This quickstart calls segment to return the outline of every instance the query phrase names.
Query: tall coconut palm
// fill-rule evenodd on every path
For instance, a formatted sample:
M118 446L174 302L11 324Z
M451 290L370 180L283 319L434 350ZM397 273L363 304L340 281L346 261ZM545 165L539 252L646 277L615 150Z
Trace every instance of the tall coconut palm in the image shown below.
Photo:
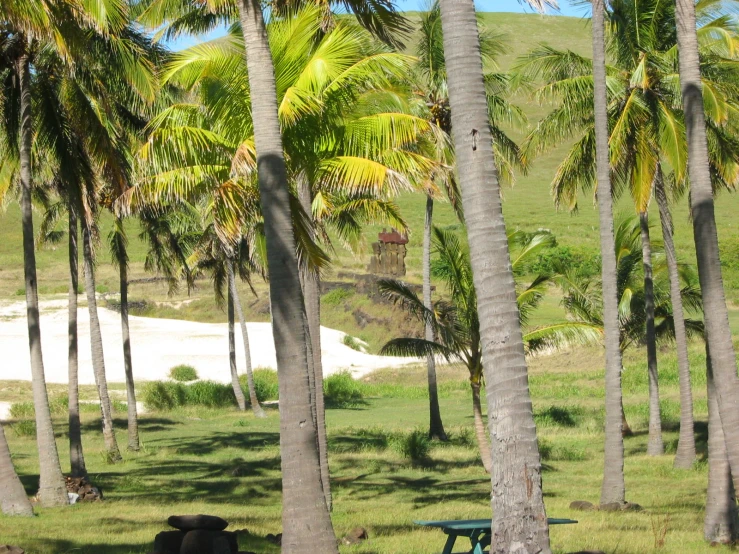
M15 516L33 516L33 509L23 486L14 468L3 427L0 423L0 512L6 515Z
M390 299L401 306L433 330L434 339L396 338L386 343L381 350L383 354L420 357L427 356L442 356L447 362L462 361L469 371L472 397L475 434L483 466L489 474L492 470L491 449L481 407L480 392L484 383L482 351L477 299L473 280L469 253L455 234L435 228L433 246L437 256L431 264L432 275L446 284L451 296L451 302L441 301L429 308L410 287L396 280L384 280L379 283L380 291ZM554 236L546 230L530 234L517 231L508 234L509 249L512 253L512 268L518 279L516 300L524 329L523 338L528 352L543 348L599 341L602 331L590 322L561 322L540 326L531 326L527 323L532 313L540 303L549 284L549 276L539 275L530 283L523 283L522 274L530 263L545 250L556 244Z
M490 123L474 4L471 0L440 0L451 114L452 132L463 207L468 230L472 267L480 317L491 438L493 442L492 508L495 515L492 532L491 553L509 552L516 554L533 551L546 552L550 550L548 527L543 500L540 459L527 380L527 369L514 283L510 265ZM515 450L508 447L515 442Z
M256 0L242 0L238 6L244 41L251 97L260 197L264 221L270 288L270 296L274 338L276 347L281 408L280 415L280 440L282 464L283 518L282 553L287 554L302 552L308 543L317 552L337 553L338 549L323 489L318 444L318 433L310 401L307 325L291 218L287 174L279 121L274 67L260 2Z
M739 536L739 516L737 512L736 495L732 480L732 474L727 453L724 433L721 422L709 348L707 344L706 349L707 379L707 395L709 424L708 435L708 460L709 468L705 518L704 523L704 539L711 544L734 544Z
M427 117L448 136L452 136L440 9L436 1L428 12L421 14L420 35L416 48L417 61L415 66L413 87L416 94L427 108ZM492 132L496 138L493 145L503 182L510 183L514 181L513 169L525 170L524 157L515 142L509 138L500 125L504 123L522 129L527 119L521 110L507 101L506 96L510 92L509 76L491 71L497 68L495 56L505 51L501 38L481 28L480 44L486 71L485 78ZM463 217L456 183L452 172L442 170L432 174L425 187L427 196L424 229L422 265L423 269L424 303L431 310L430 258L434 198L439 195L439 189L444 190L461 221ZM427 355L427 366L430 406L430 436L445 437L438 405L434 357ZM437 153L440 164L449 167L453 166L453 148L438 148ZM425 330L427 340L434 341L432 326L427 324Z
M691 210L697 259L704 309L707 340L710 350L717 401L735 488L739 488L739 381L723 286L712 188L701 76L695 4L692 0L676 0L676 22L679 59L679 73L687 136Z

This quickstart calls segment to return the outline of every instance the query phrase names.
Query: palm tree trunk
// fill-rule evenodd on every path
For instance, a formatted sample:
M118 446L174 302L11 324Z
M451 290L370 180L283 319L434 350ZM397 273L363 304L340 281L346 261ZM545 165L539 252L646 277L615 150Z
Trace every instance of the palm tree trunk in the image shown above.
M597 198L599 210L600 241L602 260L602 281L604 312L604 327L606 358L605 377L605 422L604 475L601 492L601 504L625 501L623 420L621 374L622 363L619 342L619 329L617 287L617 271L615 249L608 140L609 136L607 107L604 24L604 0L594 0L592 9L594 86L594 103L597 174Z
M99 396L101 409L103 435L109 461L114 463L122 460L113 427L112 409L108 392L101 333L96 300L93 253L90 227L87 222L82 222L84 270L86 294L90 324L91 356L94 374Z
M0 512L9 516L34 516L33 509L23 486L14 468L12 461L10 452L2 424L0 424Z
M648 368L649 392L649 435L647 449L647 454L654 456L665 454L662 436L657 358L653 275L651 245L649 230L648 214L645 210L639 214L643 262L646 326L646 337Z
M673 467L685 469L691 468L696 458L696 450L694 430L693 402L687 340L676 252L673 239L673 225L661 170L658 165L655 187L655 195L659 210L662 230L662 235L670 282L670 291L676 341L680 391L680 406L681 410L679 440Z
M127 257L125 253L125 244L123 240L118 248L124 248L123 253L118 261L120 285L120 306L124 363L127 397L128 450L135 451L140 450L140 442L139 438L135 386L133 374L129 326L128 307ZM123 229L121 221L119 228Z
M267 417L257 398L255 388L250 353L250 347L247 328L236 284L233 261L228 259L228 274L230 291L232 302L239 320L242 334L246 367L246 371L250 401L253 413L258 418ZM239 389L241 396L243 396L237 374L232 371L232 379L235 390Z
M693 0L676 0L676 15L680 78L687 136L691 210L707 341L710 346L717 399L735 488L739 488L739 380L723 285L708 156L696 28L695 6Z
M439 406L435 359L430 353L427 357L427 372L429 396L429 409L430 413L429 438L444 441L448 440L444 429ZM427 309L432 310L430 265L431 253L431 237L433 222L433 211L434 201L429 193L426 199L426 206L423 245L423 297L424 305ZM434 341L434 332L431 323L425 322L425 340ZM489 441L485 441L488 445L487 455L490 455ZM478 391L478 404L479 402L479 389Z
M704 524L704 534L705 540L713 544L734 544L739 536L739 522L735 491L732 481L732 474L729 464L717 400L717 395L714 382L710 353L707 345L706 349L709 427L708 432L708 482L706 508Z
M246 411L246 400L238 378L238 373L236 361L235 338L235 312L231 290L229 284L227 300L228 322L228 334L229 356L229 362L232 385L237 402L239 411Z
M491 554L550 553L549 533L542 491L541 464L528 382L528 374L501 202L497 168L495 164L474 2L470 0L441 0L440 4L447 72L453 136L469 242L474 282L477 296L492 448L493 467L491 472L493 520Z
M622 395L621 404L621 408L622 430L622 436L625 437L629 436L633 436L633 432L628 423L627 419L625 415L625 410L623 406L623 397ZM623 367L622 372L623 374Z
M78 303L77 299L78 291L78 226L76 206L70 201L68 210L69 226L68 230L70 282L68 297L68 396L70 459L71 471L72 476L83 476L87 474L81 438L81 428L79 406L78 371L78 326L77 321Z
M274 69L260 2L256 0L242 0L238 3L246 50L246 59L250 86L261 205L263 210L269 274L271 311L279 380L280 414L280 441L282 466L283 520L282 554L302 554L308 545L315 554L338 554L338 548L322 485L317 426L314 421L309 382L308 342L305 308L300 281L291 214L287 176L278 117Z
M27 320L32 377L32 385L36 420L40 478L39 493L39 501L44 506L58 506L68 504L68 497L61 469L50 412L45 379L41 340L32 210L32 115L31 80L29 55L26 53L20 56L17 66L20 88L20 155L21 207L24 265L25 291L27 307Z
M482 412L480 397L481 384L477 383L471 382L473 407L474 426L476 439L482 463L486 472L490 474L493 466L491 451L491 446L488 433L485 424Z
M323 374L320 329L320 274L316 271L312 271L302 268L300 272L301 282L304 297L307 322L310 340L313 373L312 388L311 394L314 399L322 482L324 494L329 511L332 511L332 496L330 482L330 470L328 458L327 433L325 418L325 401L323 391ZM298 194L301 205L306 214L312 215L312 194L310 184L306 179L300 179L298 186ZM315 241L315 234L310 238Z

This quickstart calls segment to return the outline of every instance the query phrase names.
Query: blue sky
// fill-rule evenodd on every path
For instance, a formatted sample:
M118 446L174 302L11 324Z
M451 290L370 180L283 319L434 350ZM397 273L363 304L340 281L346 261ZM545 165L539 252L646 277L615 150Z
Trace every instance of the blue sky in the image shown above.
M475 0L477 10L484 12L503 12L532 13L532 10L516 0ZM557 15L581 17L588 14L589 10L583 6L583 0L559 0L559 11L550 13ZM218 30L206 36L198 37L183 37L175 41L168 42L168 46L174 50L179 50L200 42L214 38L223 34L222 30ZM424 11L430 4L430 0L395 0L399 11Z

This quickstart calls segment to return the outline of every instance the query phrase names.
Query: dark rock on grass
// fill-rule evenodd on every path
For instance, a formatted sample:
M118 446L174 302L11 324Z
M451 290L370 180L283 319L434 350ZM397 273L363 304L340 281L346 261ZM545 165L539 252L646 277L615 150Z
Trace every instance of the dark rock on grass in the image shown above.
M228 526L228 522L221 518L216 516L204 515L194 515L172 516L168 518L168 524L173 527L182 531L200 530L217 531L222 531Z
M218 531L198 530L193 530L186 533L178 554L236 554L238 551L235 534Z
M573 510L586 511L592 511L598 509L593 503L586 501L578 500L570 503L569 508Z
M25 552L23 549L17 546L7 545L0 545L0 554L24 554Z
M179 554L181 546L185 536L184 531L165 531L157 534L154 541L154 551L160 554Z
M643 508L639 505L634 503L632 503L627 502L622 505L622 511L641 511Z
M347 545L353 545L358 544L363 541L369 538L367 530L361 527L356 527L343 538L343 543Z

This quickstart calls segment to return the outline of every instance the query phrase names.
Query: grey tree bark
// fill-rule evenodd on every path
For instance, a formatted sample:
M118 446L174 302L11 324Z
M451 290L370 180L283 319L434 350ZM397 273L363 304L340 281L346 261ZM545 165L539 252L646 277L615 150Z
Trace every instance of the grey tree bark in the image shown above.
M129 327L127 260L125 240L122 238L119 245L120 258L118 262L119 270L120 292L121 325L125 376L126 380L127 402L128 450L135 451L140 450L140 443L138 427L138 418L136 402L135 384L133 375L131 345ZM120 225L121 232L123 232L123 224L121 220Z
M680 396L680 428L678 444L673 467L685 469L691 468L696 458L692 390L685 321L676 253L673 238L673 225L663 178L659 165L655 186L655 196L659 209L663 241L670 283L670 294L673 314L679 376Z
M14 468L10 452L2 424L0 424L0 512L9 516L34 516L33 509L25 490Z
M68 252L69 260L70 280L68 296L68 414L70 458L71 472L72 476L85 476L87 473L81 437L81 429L79 405L78 370L78 325L77 321L78 307L78 280L79 276L78 263L78 231L77 208L71 201L68 210L68 237L69 245Z
M264 218L269 274L271 311L279 380L280 416L280 437L283 503L282 519L283 523L282 554L304 554L307 544L315 554L338 554L338 548L323 490L318 443L318 431L314 420L309 382L308 339L304 300L301 287L291 214L286 169L277 110L277 98L273 64L260 2L256 0L241 0L238 4L246 49L246 59L250 86L260 194Z
M312 358L312 366L313 378L311 384L315 407L315 412L322 482L326 501L329 511L332 511L332 496L330 482L330 470L328 458L327 431L325 419L325 401L323 391L323 374L320 329L320 315L321 311L320 302L320 274L314 271L310 271L306 268L300 268L300 275L304 298L310 344L310 351L308 356ZM311 215L313 197L309 182L302 178L298 185L298 194L301 205L306 214ZM315 240L314 234L310 239Z
M723 285L708 156L696 27L695 5L692 0L676 0L677 37L679 56L679 71L687 136L691 210L707 341L710 347L717 398L735 489L739 487L739 380Z
M227 299L228 325L229 361L232 387L237 401L238 410L242 411L246 411L246 400L239 380L236 360L235 339L235 312L233 299L231 289L229 284Z
M471 383L473 407L474 429L482 464L486 472L490 474L492 470L493 461L492 460L492 451L488 432L486 428L482 412L480 397L481 384L477 383Z
M32 139L33 135L32 118L31 75L29 54L25 53L18 58L17 69L20 86L20 150L21 212L24 264L25 291L27 310L27 321L32 377L32 385L35 413L40 479L38 498L42 506L59 506L68 504L68 498L60 464L49 407L42 352L38 295L38 287L35 256L32 208Z
M250 347L247 328L240 299L236 285L234 268L232 259L227 261L230 292L234 307L240 323L242 337L243 341L249 397L252 410L255 416L263 419L266 415L261 406L257 398L255 389L250 352ZM232 379L235 392L237 388L243 397L237 373L232 372Z
M429 411L430 415L429 432L429 438L444 441L448 440L442 421L439 404L435 360L434 356L429 354L427 358L427 375L429 395ZM432 196L427 194L423 242L423 298L424 306L429 310L433 309L431 294L431 273L430 269L431 251L431 236L433 224L433 212L434 202ZM427 321L425 327L425 340L434 342L434 329ZM478 404L479 402L479 386L478 388ZM489 448L486 455L490 456Z
M103 347L96 300L94 266L91 231L88 223L82 221L83 249L85 284L90 324L91 356L95 379L101 406L102 426L104 441L109 461L114 463L122 460L114 431L112 416L112 409L108 391L104 360Z
M661 421L656 338L655 323L655 308L651 244L648 217L648 212L644 211L639 214L643 264L646 323L646 338L648 369L649 395L649 421L647 455L656 456L664 454L664 447L662 437L662 426Z
M475 9L473 0L440 0L453 138L470 249L474 283L477 294L493 463L491 475L493 520L491 554L550 553L549 533L542 491L541 464L528 382L528 374L501 202L497 168L495 164Z
M604 21L604 0L594 0L592 10L592 28L594 83L594 108L596 143L597 198L599 211L599 221L602 264L602 281L604 312L604 325L606 364L605 371L605 422L604 475L601 492L601 504L625 501L623 422L621 374L622 362L620 350L617 287L617 273L613 221L613 214L608 141L609 137L606 84Z
M739 521L735 491L732 481L732 475L727 454L725 439L720 417L709 349L707 345L706 349L708 416L709 420L708 439L708 481L704 531L705 540L711 543L726 544L734 544L739 537Z

